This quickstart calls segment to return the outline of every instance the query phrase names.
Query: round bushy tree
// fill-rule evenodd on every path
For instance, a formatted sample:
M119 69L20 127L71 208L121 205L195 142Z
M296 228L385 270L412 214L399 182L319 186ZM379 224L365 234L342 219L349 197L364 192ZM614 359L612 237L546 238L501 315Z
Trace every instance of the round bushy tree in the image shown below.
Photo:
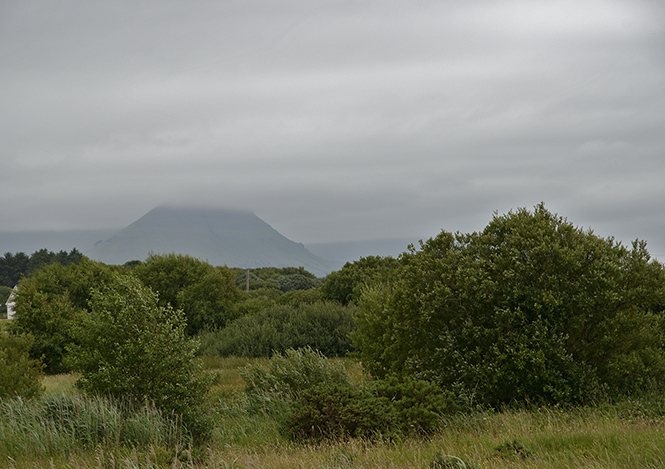
M493 405L514 401L579 402L602 394L617 395L635 392L665 381L663 314L665 307L665 273L661 264L650 259L644 242L635 242L630 250L611 238L604 239L581 229L545 209L541 203L532 213L525 209L495 217L482 232L467 234L444 232L422 244L420 250L403 255L401 269L392 282L366 289L361 299L356 345L361 351L364 365L375 375L408 374L434 381L446 389L452 389L469 404L479 403Z
M11 325L12 330L21 334L30 334L35 338L30 353L33 359L43 359L48 373L60 373L68 370L63 361L66 355L66 348L76 343L74 328L87 314L91 292L110 282L113 277L113 268L84 258L79 263L66 266L56 263L42 267L31 276L20 281L16 296L15 319Z
M169 305L183 311L187 320L186 333L191 336L206 328L224 327L228 321L235 319L233 305L243 297L235 284L235 277L233 271L226 267L215 267L208 263L187 255L171 254L153 254L142 264L133 268L133 274L159 295L159 305L164 306Z

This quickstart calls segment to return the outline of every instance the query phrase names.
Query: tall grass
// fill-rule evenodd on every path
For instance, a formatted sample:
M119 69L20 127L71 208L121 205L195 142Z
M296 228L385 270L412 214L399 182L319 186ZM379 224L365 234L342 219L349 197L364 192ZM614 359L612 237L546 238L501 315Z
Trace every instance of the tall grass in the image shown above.
M475 469L508 468L541 468L545 469L576 468L665 468L665 422L651 419L626 419L610 409L593 408L574 411L543 409L455 415L448 418L442 430L430 438L371 442L366 440L356 439L343 442L330 441L322 444L294 444L281 441L259 444L260 437L252 444L238 442L213 452L207 467L222 467L222 461L230 466L235 460L235 467L259 467L267 469L288 468L402 468L462 467L435 463L453 460L444 456L455 456L466 463L466 467Z
M572 468L665 468L665 400L660 396L602 404L581 408L531 408L452 414L442 421L440 430L425 438L410 438L372 441L360 439L344 441L327 441L320 444L288 442L279 431L279 425L268 413L250 412L238 369L249 364L267 365L266 360L228 359L208 362L208 366L219 371L221 381L209 397L208 405L215 424L212 436L205 446L190 448L188 441L180 432L179 426L149 407L133 412L127 406L104 399L81 396L66 386L76 378L63 375L43 398L32 401L11 400L0 402L0 468L30 469L59 467L82 468L308 468L415 468L444 467L448 456L456 456L473 469ZM356 374L360 373L360 365L351 359L339 360Z
M145 448L152 445L170 447L187 445L177 421L165 417L156 409L146 406L138 408L99 397L90 397L74 394L49 394L40 399L31 401L16 399L0 401L0 461L15 460L27 457L48 458L66 456L76 449L93 449L100 445L104 447L116 447L123 446Z

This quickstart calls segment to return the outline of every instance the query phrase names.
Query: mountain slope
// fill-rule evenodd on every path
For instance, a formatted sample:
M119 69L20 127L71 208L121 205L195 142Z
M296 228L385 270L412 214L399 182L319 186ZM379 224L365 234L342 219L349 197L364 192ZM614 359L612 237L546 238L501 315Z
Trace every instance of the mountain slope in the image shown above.
M161 206L151 211L107 240L96 243L94 248L84 253L89 257L110 264L121 264L134 259L143 260L151 253L176 253L187 254L207 261L214 265L224 265L244 268L301 266L318 276L325 275L333 269L328 262L309 252L303 245L289 240L251 212L219 209L183 208Z

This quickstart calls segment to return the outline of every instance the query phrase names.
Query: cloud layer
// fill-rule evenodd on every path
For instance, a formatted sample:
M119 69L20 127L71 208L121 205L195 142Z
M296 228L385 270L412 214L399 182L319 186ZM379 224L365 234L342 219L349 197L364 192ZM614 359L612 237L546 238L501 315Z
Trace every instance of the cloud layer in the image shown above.
M250 209L291 239L309 242L434 235L441 230L480 230L495 212L544 203L574 223L623 240L647 239L652 253L665 259L665 27L665 14L656 2L631 0L547 1L285 1L58 2L9 0L0 4L0 135L2 143L0 230L95 228L127 225L161 202L200 203Z

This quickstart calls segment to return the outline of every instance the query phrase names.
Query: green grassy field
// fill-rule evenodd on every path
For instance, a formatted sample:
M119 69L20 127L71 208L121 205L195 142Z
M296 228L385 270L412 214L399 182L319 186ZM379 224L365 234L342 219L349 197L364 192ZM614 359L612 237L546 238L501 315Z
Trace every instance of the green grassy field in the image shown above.
M188 448L177 444L177 435L148 435L144 445L127 445L111 435L100 442L86 444L84 439L68 440L59 434L62 429L37 430L37 425L27 425L28 417L19 412L7 413L0 423L0 468L167 468L190 467L215 468L390 468L464 467L477 468L665 468L665 406L659 398L567 410L554 408L515 409L501 412L487 411L449 416L443 421L439 433L424 439L412 438L388 441L353 440L320 444L298 444L287 441L279 432L277 422L265 415L248 413L245 409L243 383L237 369L257 360L206 358L206 366L218 375L217 383L210 394L210 407L216 424L212 437L204 448ZM76 379L74 375L47 376L44 381L47 396L63 395L84 401L73 386ZM360 364L356 361L344 358L343 363L356 382L364 380ZM166 430L153 430L148 416L142 431L155 432Z

